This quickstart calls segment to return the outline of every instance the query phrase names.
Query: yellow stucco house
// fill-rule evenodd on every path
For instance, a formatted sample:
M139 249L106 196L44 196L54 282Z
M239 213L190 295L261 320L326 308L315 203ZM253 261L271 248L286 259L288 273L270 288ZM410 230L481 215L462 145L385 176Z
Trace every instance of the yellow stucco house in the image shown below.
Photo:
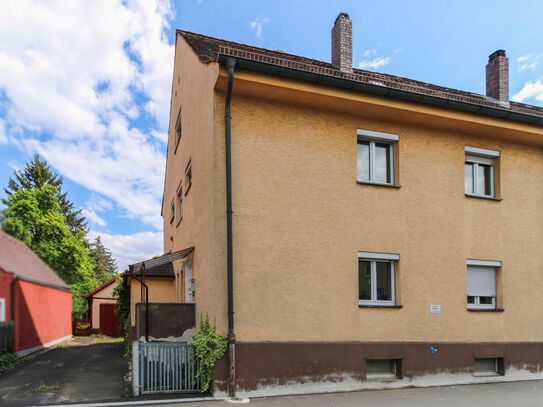
M331 63L177 30L163 207L165 254L192 248L189 258L171 263L174 278L167 295L171 301L196 303L196 319L206 313L217 323L218 330L229 338L229 353L215 369L215 390L251 394L271 394L543 378L543 108L509 101L508 59L502 49L491 54L486 69L486 96L352 67L352 24L349 16L341 12L332 27Z

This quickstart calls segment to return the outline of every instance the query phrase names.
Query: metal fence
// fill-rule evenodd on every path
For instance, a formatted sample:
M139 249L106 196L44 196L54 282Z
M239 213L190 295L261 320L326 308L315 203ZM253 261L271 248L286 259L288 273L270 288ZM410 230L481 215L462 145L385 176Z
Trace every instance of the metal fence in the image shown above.
M134 342L133 349L134 389L134 395L143 394L174 393L195 393L200 392L201 388L199 379L197 375L197 360L193 346L185 343L149 342Z
M0 322L0 353L9 352L14 352L13 345L13 321L7 321L5 322Z

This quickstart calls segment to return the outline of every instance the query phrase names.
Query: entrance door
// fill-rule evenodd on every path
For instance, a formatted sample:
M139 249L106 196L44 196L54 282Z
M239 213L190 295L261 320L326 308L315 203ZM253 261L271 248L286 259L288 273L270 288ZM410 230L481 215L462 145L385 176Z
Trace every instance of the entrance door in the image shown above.
M185 303L193 303L194 301L194 292L192 278L192 266L191 262L187 262L185 265L184 270L184 274L185 300L184 298Z
M117 304L100 304L100 322L99 326L100 332L104 335L108 336L115 337L119 336L120 332L120 325L119 320L117 314Z

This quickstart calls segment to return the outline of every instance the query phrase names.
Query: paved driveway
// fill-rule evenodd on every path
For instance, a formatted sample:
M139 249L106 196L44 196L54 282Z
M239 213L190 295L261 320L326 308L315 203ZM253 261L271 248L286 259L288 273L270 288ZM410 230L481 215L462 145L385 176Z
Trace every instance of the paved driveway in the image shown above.
M121 344L98 338L76 338L60 347L46 352L21 363L15 369L0 376L0 406L23 406L44 404L67 403L92 401L115 400L121 399L123 392L123 377L127 371L127 363L122 354L122 348Z

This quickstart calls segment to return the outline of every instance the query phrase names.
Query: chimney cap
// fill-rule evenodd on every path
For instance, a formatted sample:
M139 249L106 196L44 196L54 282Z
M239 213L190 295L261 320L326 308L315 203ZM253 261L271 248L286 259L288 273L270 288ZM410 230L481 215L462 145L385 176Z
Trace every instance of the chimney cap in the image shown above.
M348 13L344 12L340 12L337 17L334 23L335 25L339 19L343 17L349 19L350 19L350 17Z
M498 49L500 50L497 50L490 55L489 56L489 62L490 62L499 57L506 57L506 51L502 49Z

